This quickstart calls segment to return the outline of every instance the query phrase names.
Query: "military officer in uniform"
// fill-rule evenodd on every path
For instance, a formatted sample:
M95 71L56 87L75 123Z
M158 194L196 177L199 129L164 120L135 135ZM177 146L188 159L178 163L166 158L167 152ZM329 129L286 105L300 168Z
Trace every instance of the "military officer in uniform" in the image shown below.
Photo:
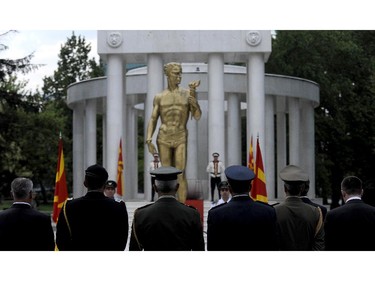
M111 199L115 200L115 196L117 185L117 183L116 182L112 180L108 180L105 185L104 193L106 197L113 198Z
M66 201L59 215L56 232L56 243L59 250L90 251L113 251L117 250L121 251L125 250L128 236L128 215L125 203L116 201L105 196L104 193L104 187L108 177L108 172L101 166L96 164L86 168L85 175L84 184L88 191L84 196L74 199Z
M159 155L156 151L153 155L154 159L150 162L149 167L149 172L150 172L156 169L161 167L161 163L159 159ZM154 199L155 193L155 187L154 189L155 183L155 176L153 175L151 175L151 189L152 193L151 200L153 203Z
M223 163L219 159L219 153L216 152L212 154L213 158L213 160L209 162L206 169L207 173L209 173L210 177L211 197L211 201L213 204L214 200L214 196L215 188L217 188L218 192L218 199L221 199L221 193L220 195L219 185L222 180L221 176L224 172L225 168Z
M323 216L320 208L304 203L300 197L306 181L308 180L308 176L300 167L293 165L288 165L280 171L279 176L284 182L284 190L286 194L286 198L285 201L275 207L277 218L279 234L279 244L280 250L287 251L296 251L300 250L304 251L311 250L324 250L324 239Z
M228 203L219 205L209 210L207 224L208 224L207 237L207 250L212 251L246 251L253 250L257 251L270 250L277 250L277 233L276 214L274 208L268 205L254 201L250 198L249 194L251 187L251 182L255 176L252 170L244 166L234 165L225 169L225 174L227 178L232 196L232 198Z
M177 176L183 172L173 167L161 167L149 173L155 175L155 187L158 194L158 198L155 202L140 208L136 209L133 220L129 250L132 251L144 250L165 251L176 251L205 250L203 234L203 229L199 213L194 207L190 207L180 202L176 198L176 193L179 187L177 180Z

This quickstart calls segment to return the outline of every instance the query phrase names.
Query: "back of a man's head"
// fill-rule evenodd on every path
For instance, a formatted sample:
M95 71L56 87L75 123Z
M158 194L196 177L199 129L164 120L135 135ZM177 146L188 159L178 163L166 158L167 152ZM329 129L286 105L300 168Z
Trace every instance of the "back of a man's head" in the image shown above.
M247 181L239 181L231 179L227 178L229 179L227 179L233 193L237 194L246 193L250 192L251 184L251 180Z
M24 200L29 198L33 188L33 184L31 180L26 178L19 177L19 178L14 179L11 184L11 191L15 200Z
M90 190L97 190L103 188L105 184L108 179L108 174L106 170L101 166L97 164L90 166L86 169L85 174L85 184L89 191Z
M177 185L178 187L177 180L157 180L156 178L155 182L156 188L157 186L158 193L175 193L177 190Z
M234 165L227 167L225 170L225 174L232 191L235 194L248 193L250 190L251 186L251 182L255 177L255 176L254 172L247 167L239 165Z
M302 193L302 191L305 185L305 182L301 181L291 181L289 182L284 182L284 186L286 191L287 191L289 195L294 196L303 196Z
M346 193L349 195L360 195L362 192L362 181L357 177L353 176L349 176L344 178L341 184L341 189Z
M303 185L301 193L301 196L307 196L307 194L309 190L310 185L310 181L308 181L310 180L306 181Z

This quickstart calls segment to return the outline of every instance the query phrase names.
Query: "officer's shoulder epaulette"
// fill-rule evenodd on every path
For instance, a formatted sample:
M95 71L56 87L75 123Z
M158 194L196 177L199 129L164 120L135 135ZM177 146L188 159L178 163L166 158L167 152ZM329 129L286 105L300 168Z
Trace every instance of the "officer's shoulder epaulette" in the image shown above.
M139 210L141 210L153 205L153 203L151 203L140 207L136 209L136 211Z

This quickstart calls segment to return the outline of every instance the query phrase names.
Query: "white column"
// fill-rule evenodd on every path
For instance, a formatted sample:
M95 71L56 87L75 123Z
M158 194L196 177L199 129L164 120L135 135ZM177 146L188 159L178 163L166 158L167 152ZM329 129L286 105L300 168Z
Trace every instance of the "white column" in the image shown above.
M107 152L106 157L107 161L106 166L109 176L109 178L116 179L117 175L117 166L119 142L120 138L122 135L123 122L122 118L123 102L123 62L121 56L109 54L108 57L107 82L107 101L106 112L107 116L106 125L107 132L106 137Z
M300 128L301 136L300 149L300 153L299 153L301 157L300 166L308 173L310 181L310 188L308 194L309 198L315 198L315 143L314 112L314 108L311 102L306 101L301 103L301 115Z
M96 155L97 151L97 132L96 128L97 122L96 117L97 111L95 98L86 100L85 113L85 125L84 123L85 131L85 155L84 166L87 167L97 163L97 159Z
M219 158L226 166L225 143L225 135L224 102L224 63L223 54L209 54L208 61L208 146L209 160L213 159L212 158L212 153L216 152L220 154Z
M288 100L289 123L289 164L298 166L300 163L300 152L299 147L300 141L299 137L300 133L300 126L299 101L297 98L289 97Z
M266 96L266 111L265 122L266 126L265 131L265 143L266 143L264 151L266 156L263 160L266 171L266 183L268 199L273 201L275 198L275 158L274 141L275 137L274 130L274 114L275 110L274 103L274 96Z
M144 109L145 109L144 116L144 133L145 139L147 134L147 127L151 116L153 105L153 100L155 95L163 91L164 85L164 80L163 63L161 55L155 54L149 54L147 58L148 59L147 66L147 92ZM144 150L144 194L147 201L151 200L151 184L150 175L148 170L148 166L153 157L148 151L147 145L145 143ZM158 131L157 127L154 133L152 142L156 145L156 138ZM160 119L157 123L160 124Z
M284 185L283 181L279 178L279 173L286 165L287 161L286 138L286 116L285 109L286 111L285 101L285 97L276 97L276 102L277 100L276 107L277 113L276 124L277 130L276 137L277 143L276 147L277 153L277 170L276 174L277 184L277 199L281 199L285 198Z
M103 102L102 107L103 105L102 112L103 110L102 121L102 152L103 156L102 157L103 165L106 165L107 161L106 152L107 145L106 144L106 118L106 99L103 98Z
M127 103L128 101L126 93L126 69L124 66L125 70L125 74L124 72L122 83L123 82L122 86L123 90L122 95L123 96L122 101L122 121L123 119L122 127L121 136L120 136L122 140L122 150L123 168L122 177L124 186L122 199L125 200L130 198L128 194L128 192L132 193L132 192L128 190L132 187L127 184L127 179L132 176L131 175L128 170L129 166L132 164L125 160L128 155L128 151L125 149L127 148L126 143L127 143L129 138L131 138L131 135L135 133L135 132L128 130L127 129ZM116 169L116 178L117 180L118 166L118 158L117 156ZM122 65L126 65L126 61L124 61ZM118 143L118 147L119 149L119 145Z
M265 83L265 78L264 55L261 53L255 53L249 55L247 66L248 89L247 98L247 124L248 128L247 139L247 147L249 147L250 139L252 134L254 141L259 135L259 140L260 146L262 153L263 159L266 157L265 152ZM256 158L256 149L254 149L254 155ZM268 167L264 167L266 171Z
M132 104L128 104L126 111L126 126L128 134L126 136L123 140L123 147L124 153L123 157L125 174L124 178L125 186L125 199L135 198L135 194L137 194L138 181L137 172L137 136L137 132L135 124L136 118L136 110L134 110Z
M72 153L73 157L73 197L77 198L85 194L85 189L83 184L84 180L84 141L85 143L84 136L84 104L80 103L74 106L73 113L73 149Z
M227 147L227 166L236 165L241 165L241 123L240 106L240 102L239 95L234 93L228 94L227 107L227 129L226 133Z

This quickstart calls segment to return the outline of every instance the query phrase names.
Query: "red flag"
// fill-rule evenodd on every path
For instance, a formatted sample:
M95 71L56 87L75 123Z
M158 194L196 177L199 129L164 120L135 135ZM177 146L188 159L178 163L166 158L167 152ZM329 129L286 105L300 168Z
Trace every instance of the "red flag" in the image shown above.
M60 136L58 146L58 158L56 175L55 186L54 200L53 209L53 213L52 218L55 223L57 223L58 217L61 209L68 196L65 170L64 165L63 142L60 134Z
M249 151L248 162L248 168L252 170L253 172L254 170L254 165L253 148L253 137L251 136Z
M253 181L251 190L250 195L253 200L260 201L266 203L268 203L267 193L266 186L266 182L262 157L261 151L259 143L259 137L257 140L256 154L255 173L255 177Z
M124 192L123 174L123 166L122 147L122 141L120 138L119 151L118 159L117 176L117 193L119 196L123 196L124 194L123 190Z

